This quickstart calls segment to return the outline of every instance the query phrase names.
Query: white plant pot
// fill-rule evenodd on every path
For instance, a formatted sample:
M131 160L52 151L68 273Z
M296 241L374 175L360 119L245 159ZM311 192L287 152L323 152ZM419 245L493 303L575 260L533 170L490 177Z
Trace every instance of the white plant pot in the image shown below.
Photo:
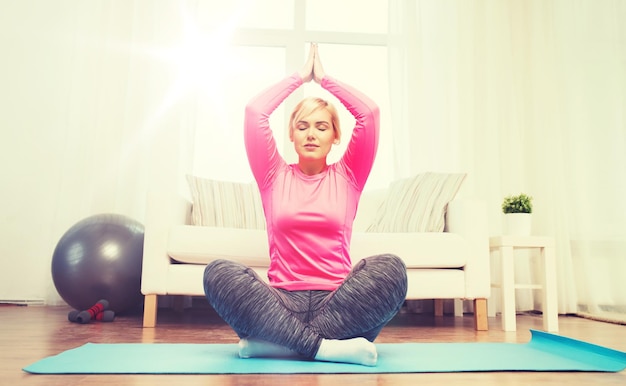
M527 236L531 235L531 219L532 217L530 213L506 213L504 216L504 231L505 235L523 236Z

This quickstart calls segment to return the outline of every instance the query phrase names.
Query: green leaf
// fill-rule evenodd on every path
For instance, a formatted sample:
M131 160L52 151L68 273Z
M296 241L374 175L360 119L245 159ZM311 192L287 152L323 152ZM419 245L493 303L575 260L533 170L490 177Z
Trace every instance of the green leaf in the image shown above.
M502 204L502 209L503 213L532 213L532 201L533 197L525 194L521 193L517 195L510 195L505 197Z

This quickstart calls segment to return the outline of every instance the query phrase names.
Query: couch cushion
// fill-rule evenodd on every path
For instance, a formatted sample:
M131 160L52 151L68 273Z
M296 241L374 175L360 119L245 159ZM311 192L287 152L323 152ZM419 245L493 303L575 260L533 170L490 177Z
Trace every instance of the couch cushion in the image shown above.
M206 264L217 259L225 259L237 261L249 267L265 267L269 266L268 247L266 232L262 230L236 229L182 225L171 228L168 243L168 254L175 261L192 264ZM465 239L457 234L445 233L375 233L355 232L352 239L351 252L353 264L366 257L377 254L392 253L402 258L408 268L461 268L466 264L468 252L472 250Z
M242 183L207 179L194 176L186 175L193 202L192 211L192 220L194 225L250 229L265 229L266 225L259 191L255 183Z
M351 256L354 265L359 259L378 254L390 253L399 256L405 263L408 269L415 268L463 268L468 260L468 255L473 249L467 240L459 234L443 232L415 233L387 233L355 232L352 237L351 250Z
M206 264L217 259L225 259L237 261L249 267L268 267L269 261L267 235L265 230L206 227L187 225L181 225L170 228L167 253L174 260L182 263L199 264Z
M447 173L422 173L410 178L395 181L391 183L385 199L379 208L375 219L367 230L369 232L442 232L445 227L445 215L448 203L455 197L466 175L462 173L451 174Z

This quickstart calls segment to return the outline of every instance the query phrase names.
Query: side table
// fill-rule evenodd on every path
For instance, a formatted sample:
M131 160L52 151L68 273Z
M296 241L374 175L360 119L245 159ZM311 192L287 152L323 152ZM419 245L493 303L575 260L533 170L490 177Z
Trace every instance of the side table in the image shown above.
M513 236L506 235L490 237L490 251L498 251L501 261L500 284L492 284L492 288L501 288L502 325L503 331L516 331L516 324L515 289L542 289L542 295L543 329L552 332L558 332L558 312L556 278L556 268L554 238L538 236ZM518 249L539 249L543 265L542 284L516 284L514 277L514 251Z

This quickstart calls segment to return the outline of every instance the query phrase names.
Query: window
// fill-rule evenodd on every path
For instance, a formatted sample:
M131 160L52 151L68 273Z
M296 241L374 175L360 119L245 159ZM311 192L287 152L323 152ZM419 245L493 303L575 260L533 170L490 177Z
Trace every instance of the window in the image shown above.
M367 0L314 0L306 2L306 29L312 31L344 32L349 33L380 34L387 34L387 1Z
M290 30L294 28L294 8L297 0L233 0L229 1L214 1L200 2L195 8L189 10L197 15L202 24L206 26L219 26L231 25L236 28L259 29L273 29Z
M369 185L385 185L388 181L384 171L389 169L391 156L386 144L390 135L386 36L387 24L387 1L322 1L272 0L259 2L250 1L222 2L209 2L199 6L190 22L205 28L205 37L196 43L209 51L206 65L200 66L198 71L217 71L216 81L200 84L196 109L196 131L194 135L193 174L211 178L242 181L252 181L244 149L242 132L244 108L249 99L290 72L298 70L305 61L310 41L318 42L324 65L329 74L358 88L377 102L381 109L381 145ZM335 162L343 152L349 140L354 120L331 95L316 84L309 83L294 93L272 116L270 122L280 151L288 162L295 162L297 158L288 137L286 126L291 109L304 96L317 95L334 101L341 113L343 136L342 144L331 152L328 162ZM213 37L219 30L223 44L211 44ZM204 78L204 74L188 74L199 79Z

